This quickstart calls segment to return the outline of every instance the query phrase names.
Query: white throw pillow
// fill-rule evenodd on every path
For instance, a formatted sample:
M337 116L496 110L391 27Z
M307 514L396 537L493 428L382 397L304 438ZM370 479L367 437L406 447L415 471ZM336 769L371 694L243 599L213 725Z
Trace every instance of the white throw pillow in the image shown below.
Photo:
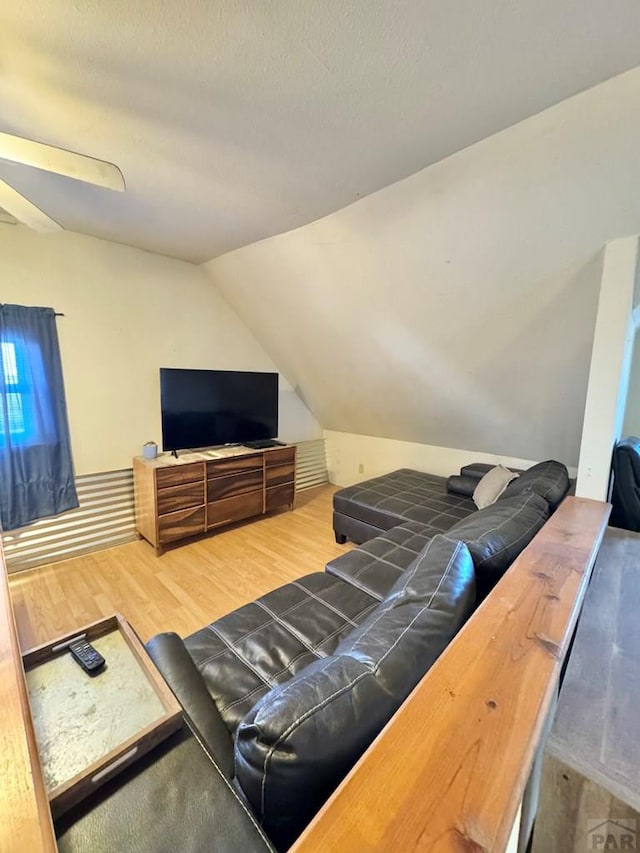
M487 472L478 483L473 493L473 500L478 508L482 509L494 503L503 493L511 481L519 476L517 473L513 472L501 465L498 465Z

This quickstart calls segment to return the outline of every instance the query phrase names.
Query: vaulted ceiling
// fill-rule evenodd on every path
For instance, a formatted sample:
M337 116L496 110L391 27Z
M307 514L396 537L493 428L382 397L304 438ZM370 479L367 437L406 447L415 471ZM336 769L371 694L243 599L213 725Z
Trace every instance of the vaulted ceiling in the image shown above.
M490 3L425 0L217 0L108 0L36 0L7 2L0 7L0 129L118 163L127 178L127 193L117 194L22 166L0 162L0 175L68 229L198 262L315 220L554 104L640 63L640 5L634 0L494 0Z
M325 429L536 460L553 457L577 465L600 284L600 249L612 238L640 233L640 66L550 108L309 225L218 257L203 267Z

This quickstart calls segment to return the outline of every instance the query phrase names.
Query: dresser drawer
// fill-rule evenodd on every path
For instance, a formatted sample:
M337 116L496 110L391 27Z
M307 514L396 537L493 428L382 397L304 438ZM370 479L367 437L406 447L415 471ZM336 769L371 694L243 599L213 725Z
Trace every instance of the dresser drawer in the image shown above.
M265 510L269 511L278 507L289 505L294 505L295 487L293 482L288 484L275 486L266 489L266 499Z
M277 466L288 463L293 464L295 460L296 447L292 446L293 447L288 447L265 451L265 463L267 467Z
M158 490L157 497L157 510L160 515L195 506L200 506L205 503L204 494L204 482L201 478L201 480Z
M161 553L163 546L211 530L216 530L232 523L261 516L268 510L294 505L296 445L261 450L230 448L216 452L234 455L194 454L176 461L165 457L155 460L133 459L136 530Z
M158 539L160 544L198 534L204 532L205 528L205 506L198 507L182 510L158 517Z
M209 479L220 475L224 475L254 469L262 469L263 465L263 458L262 454L251 454L232 457L220 460L214 460L207 462L207 476Z
M165 488L204 479L204 467L203 463L192 463L190 464L170 466L156 469L156 481L158 489Z
M263 470L261 468L257 470L251 470L239 473L216 477L207 481L207 500L211 502L219 499L232 497L248 493L262 490L263 484Z
M266 482L267 486L273 486L293 482L295 473L295 466L291 463L287 463L275 466L271 466L266 469Z
M212 502L207 505L207 527L209 528L237 521L263 513L263 498L262 489L260 491Z

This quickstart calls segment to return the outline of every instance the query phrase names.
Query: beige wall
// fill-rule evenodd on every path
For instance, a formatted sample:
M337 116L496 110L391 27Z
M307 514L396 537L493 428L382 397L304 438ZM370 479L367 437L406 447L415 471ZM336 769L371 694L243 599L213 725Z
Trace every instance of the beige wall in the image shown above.
M475 451L433 446L368 436L324 430L325 444L330 481L342 487L404 467L419 470L446 477L457 473L462 466L474 462L481 462L493 465L501 464L516 468L527 468L537 460L508 457Z
M609 242L604 248L601 283L593 343L576 487L576 496L606 501L609 497L611 457L615 444L622 433L635 333L634 294L637 272L638 236L630 236Z
M637 188L640 177L640 124L631 106L640 100L640 69L636 69L510 128L315 223L230 253L204 265L208 274L301 393L325 429L432 446L460 448L534 460L556 457L572 467L577 465L600 278L600 249L609 239L640 230Z
M252 370L278 370L257 340L219 294L198 266L77 234L38 235L20 226L0 225L0 301L31 305L47 305L66 315L58 320L75 466L78 474L130 467L132 455L138 454L145 440L161 442L159 376L160 366ZM280 408L280 436L286 440L308 439L320 435L318 423L281 375Z

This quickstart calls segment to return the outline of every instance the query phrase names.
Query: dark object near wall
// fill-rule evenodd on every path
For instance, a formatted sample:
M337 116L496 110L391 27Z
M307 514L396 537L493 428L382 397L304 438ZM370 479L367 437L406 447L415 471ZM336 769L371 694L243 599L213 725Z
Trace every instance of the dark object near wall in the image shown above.
M233 443L274 439L278 433L278 374L269 372L160 368L163 450L181 450Z
M639 532L640 528L640 438L631 436L621 439L614 449L612 466L613 478L613 487L611 500L612 508L609 525L614 527Z

